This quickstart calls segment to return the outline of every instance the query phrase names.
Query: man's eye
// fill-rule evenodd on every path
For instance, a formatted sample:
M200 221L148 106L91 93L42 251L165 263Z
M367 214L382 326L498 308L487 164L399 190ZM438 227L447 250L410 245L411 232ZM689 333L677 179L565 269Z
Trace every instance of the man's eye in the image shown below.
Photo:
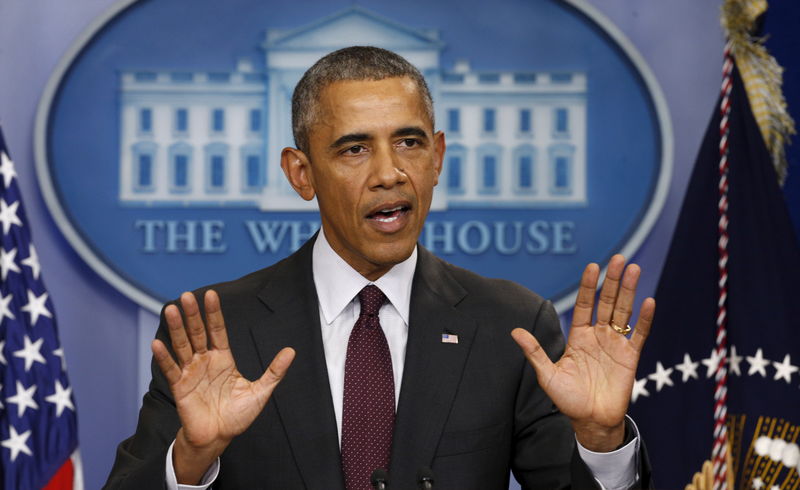
M364 152L365 150L364 146L358 145L354 145L354 146L347 148L345 151L346 154L356 155Z
M420 143L417 139L411 138L407 138L403 140L402 141L402 145L408 148L414 147L419 145Z

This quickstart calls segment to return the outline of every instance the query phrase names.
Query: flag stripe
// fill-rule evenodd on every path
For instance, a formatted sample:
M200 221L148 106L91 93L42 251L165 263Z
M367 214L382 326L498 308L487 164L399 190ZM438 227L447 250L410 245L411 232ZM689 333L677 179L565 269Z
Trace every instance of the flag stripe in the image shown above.
M66 460L66 461L46 485L43 490L73 490L74 474L74 469L71 458Z

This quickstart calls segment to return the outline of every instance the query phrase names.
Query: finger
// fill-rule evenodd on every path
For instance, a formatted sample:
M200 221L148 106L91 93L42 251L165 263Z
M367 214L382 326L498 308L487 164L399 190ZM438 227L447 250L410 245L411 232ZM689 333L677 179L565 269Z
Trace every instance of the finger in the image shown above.
M181 373L180 369L173 359L164 343L160 340L156 339L151 344L151 349L158 365L170 385L174 385L180 378Z
M618 295L611 319L612 323L624 328L630 320L637 286L640 275L640 268L635 264L630 264L625 270L620 286Z
M622 255L616 254L610 260L601 290L597 308L597 325L608 325L610 321L618 295L620 281L624 268L625 260Z
M186 328L191 345L194 351L199 354L204 354L207 350L207 341L205 325L202 317L200 313L200 309L194 294L186 292L181 295L180 301L182 305L185 317Z
M261 377L256 383L258 390L268 399L277 385L285 376L288 369L295 357L295 353L294 349L288 347L281 350L275 357L267 369Z
M599 265L592 263L586 266L582 275L575 306L573 311L572 326L587 326L591 325L592 316L594 305L594 301L597 283L599 275Z
M641 306L638 319L631 339L632 345L637 352L641 352L645 342L650 332L655 311L655 300L652 298L646 298Z
M208 290L205 294L204 302L206 314L206 318L208 333L212 346L217 349L225 350L229 349L228 339L218 294L213 290Z
M555 373L555 366L534 336L529 332L521 328L516 328L510 334L522 350L525 356L536 372L541 386L546 387L548 382Z
M180 365L184 365L191 361L193 352L186 333L183 320L179 309L174 305L168 305L165 309L164 314L167 322L169 334L173 350L174 350L178 361Z

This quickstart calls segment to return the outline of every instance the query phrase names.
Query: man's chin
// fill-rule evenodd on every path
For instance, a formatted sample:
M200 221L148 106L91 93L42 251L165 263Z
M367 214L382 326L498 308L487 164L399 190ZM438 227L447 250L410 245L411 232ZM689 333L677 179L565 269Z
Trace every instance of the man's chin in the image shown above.
M410 257L414 250L417 241L411 241L402 244L396 243L389 243L377 246L371 251L369 259L373 263L377 265L390 268L404 261Z

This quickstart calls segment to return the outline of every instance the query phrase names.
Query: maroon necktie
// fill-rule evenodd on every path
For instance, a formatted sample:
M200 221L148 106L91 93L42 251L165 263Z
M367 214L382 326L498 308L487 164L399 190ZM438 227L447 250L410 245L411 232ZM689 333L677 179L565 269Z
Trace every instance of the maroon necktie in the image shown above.
M371 489L370 476L375 468L388 469L390 455L395 414L395 399L392 363L389 348L377 315L387 296L375 285L368 285L359 292L360 313L349 338L345 368L341 451L344 476L347 490Z

